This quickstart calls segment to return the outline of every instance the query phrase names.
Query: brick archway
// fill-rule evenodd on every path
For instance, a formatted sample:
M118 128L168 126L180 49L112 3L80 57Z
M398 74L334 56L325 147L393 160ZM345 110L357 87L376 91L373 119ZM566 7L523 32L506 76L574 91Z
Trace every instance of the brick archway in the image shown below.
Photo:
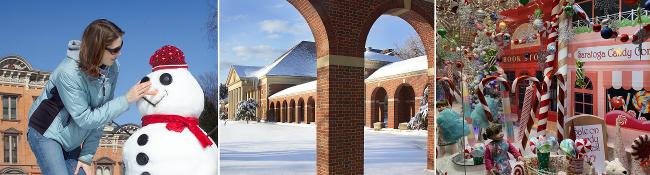
M307 123L307 121L305 117L305 105L304 100L303 98L299 98L297 105L297 123Z
M394 98L393 103L394 109L394 114L392 118L389 117L389 127L394 128L398 128L400 123L408 122L411 117L415 114L415 92L413 87L409 84L400 84L396 90L393 96Z
M281 109L280 102L278 101L274 103L276 104L275 107L276 107L275 114L276 118L275 116L276 121L274 122L280 122L282 121L281 116Z
M370 120L369 127L374 128L374 123L377 122L383 122L382 127L387 127L388 113L388 96L386 90L382 87L378 87L373 90L371 97L370 114L371 118Z
M315 122L315 103L314 98L310 96L307 101L307 124L312 123L310 122Z
M289 118L288 122L290 123L295 122L297 123L298 122L296 116L296 104L294 99L291 99L289 105L289 114Z
M268 117L267 115L267 121L277 121L276 110L276 108L275 103L271 102L270 103L269 108L267 113Z
M415 29L424 45L428 64L428 80L432 85L435 79L434 50L435 37L434 22L434 0L391 0L377 1L305 0L288 0L306 20L316 41L317 65L317 108L316 112L317 130L317 174L363 174L364 150L363 144L364 106L364 63L363 54L367 37L371 27L381 14L390 14L402 18ZM434 131L433 112L428 117L428 152L427 169L434 169ZM430 92L429 104L433 104L434 92ZM429 105L430 111L433 111L433 106Z
M282 104L282 108L281 110L282 114L280 115L282 115L281 119L283 123L286 122L288 122L288 114L287 116L288 112L288 105L286 100L284 100Z

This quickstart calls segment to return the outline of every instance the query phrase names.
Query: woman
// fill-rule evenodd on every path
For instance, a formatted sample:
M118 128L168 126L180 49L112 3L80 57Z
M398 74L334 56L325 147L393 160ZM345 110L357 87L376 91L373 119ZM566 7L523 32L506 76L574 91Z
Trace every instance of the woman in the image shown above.
M69 41L67 56L52 73L41 94L34 102L29 112L28 142L44 175L55 175L92 173L91 165L92 159L97 149L104 125L128 110L129 104L134 102L146 95L155 95L155 91L149 91L150 82L139 83L132 87L124 96L113 97L119 71L119 65L116 60L120 53L123 42L122 37L125 33L113 23L105 19L100 19L94 21L87 26L82 37L82 41ZM78 170L83 167L83 171Z

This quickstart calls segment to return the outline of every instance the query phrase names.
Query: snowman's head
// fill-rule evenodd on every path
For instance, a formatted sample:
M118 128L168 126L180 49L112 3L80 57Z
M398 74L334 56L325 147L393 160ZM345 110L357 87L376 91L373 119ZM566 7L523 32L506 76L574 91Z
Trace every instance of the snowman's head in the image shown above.
M178 115L186 117L194 117L198 118L203 110L204 104L204 95L200 86L196 80L188 70L184 60L184 54L176 47L167 45L158 50L150 59L150 63L153 67L153 72L142 78L141 82L151 81L151 86L150 90L156 90L159 92L155 95L148 95L137 101L138 109L143 116L154 114L169 114Z

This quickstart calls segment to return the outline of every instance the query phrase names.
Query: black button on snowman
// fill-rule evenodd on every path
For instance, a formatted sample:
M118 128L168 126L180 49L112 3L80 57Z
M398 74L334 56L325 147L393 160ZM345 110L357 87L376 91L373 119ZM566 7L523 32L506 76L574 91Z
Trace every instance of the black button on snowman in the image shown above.
M125 175L174 175L181 174L204 175L212 175L217 174L217 158L218 152L215 142L208 137L205 132L198 127L198 118L204 107L204 95L198 83L189 71L182 51L174 46L166 45L155 52L151 57L152 72L142 79L141 82L152 81L151 89L159 92L153 96L146 96L137 102L138 109L142 115L142 128L135 132L125 143L123 149L123 157L125 165Z

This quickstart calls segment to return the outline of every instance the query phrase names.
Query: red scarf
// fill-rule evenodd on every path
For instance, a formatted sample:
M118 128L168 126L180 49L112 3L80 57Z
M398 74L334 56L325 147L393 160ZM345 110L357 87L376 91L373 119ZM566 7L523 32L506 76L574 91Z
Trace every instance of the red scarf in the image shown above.
M194 134L194 135L201 144L203 148L205 148L213 144L213 143L205 133L199 128L197 119L192 117L185 117L177 115L159 114L155 114L151 115L147 115L142 118L142 127L146 126L150 124L159 123L167 123L166 128L171 131L182 132L186 128L188 128L190 132Z

